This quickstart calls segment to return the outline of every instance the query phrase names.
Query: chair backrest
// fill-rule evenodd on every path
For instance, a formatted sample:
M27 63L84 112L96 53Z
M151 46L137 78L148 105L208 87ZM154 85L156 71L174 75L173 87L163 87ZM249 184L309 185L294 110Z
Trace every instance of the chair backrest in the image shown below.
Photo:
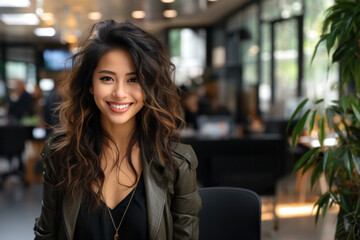
M211 187L207 188L200 188L199 191L202 201L203 208L199 215L200 224L199 229L199 239L202 240L221 239L260 240L261 232L261 202L259 196L254 192L243 188L223 187Z
M24 150L25 146L25 142L28 137L29 133L29 131L27 127L19 126L3 126L1 127L0 128L0 155L6 155L21 154Z

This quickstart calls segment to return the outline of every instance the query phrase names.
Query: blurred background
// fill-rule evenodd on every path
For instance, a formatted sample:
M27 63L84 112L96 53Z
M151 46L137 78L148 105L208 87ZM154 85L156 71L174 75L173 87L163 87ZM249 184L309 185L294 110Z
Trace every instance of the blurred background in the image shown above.
M119 21L130 21L159 37L167 46L176 69L175 82L183 91L184 116L188 127L181 132L181 141L192 145L199 158L198 181L200 187L217 186L232 186L248 188L258 193L262 201L262 239L332 239L336 222L336 208L315 226L312 206L323 189L317 185L310 191L310 177L290 173L297 159L308 149L314 146L310 136L292 150L285 129L291 115L303 98L315 99L323 98L328 102L339 98L339 71L336 66L327 73L329 63L325 46L320 46L314 63L309 65L316 44L319 39L325 9L332 5L333 0L112 0L0 0L0 236L1 240L33 239L33 223L40 213L42 194L42 174L40 153L44 142L50 131L46 126L57 121L52 109L56 106L58 83L71 66L66 60L75 52L77 44L87 38L92 25L99 20L112 19Z

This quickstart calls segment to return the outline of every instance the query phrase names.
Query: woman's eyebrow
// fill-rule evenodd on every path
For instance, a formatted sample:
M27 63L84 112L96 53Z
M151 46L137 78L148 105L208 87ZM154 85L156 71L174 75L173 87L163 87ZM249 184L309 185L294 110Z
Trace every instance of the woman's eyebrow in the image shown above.
M136 72L130 72L125 74L126 76L135 75L138 73Z
M104 73L114 75L116 76L117 74L115 72L108 70L101 70L97 73ZM138 73L136 72L131 72L124 74L127 76L135 75Z
M112 71L108 70L100 70L99 73L104 73L114 75L116 75L116 73Z

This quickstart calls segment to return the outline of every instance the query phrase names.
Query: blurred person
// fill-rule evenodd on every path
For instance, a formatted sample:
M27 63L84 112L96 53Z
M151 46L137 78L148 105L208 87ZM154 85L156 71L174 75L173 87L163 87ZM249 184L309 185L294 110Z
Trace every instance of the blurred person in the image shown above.
M55 133L47 142L43 151L44 183L42 212L35 224L35 239L194 239L198 239L198 214L201 208L201 201L197 191L196 178L197 159L192 147L179 143L178 130L182 125L180 99L177 88L171 78L174 68L160 41L146 32L129 23L119 23L112 20L96 23L91 32L91 36L73 57L73 68L61 87L64 101L60 106L59 117L63 131Z
M17 124L24 116L28 116L32 114L32 110L33 98L25 89L25 84L23 80L19 79L15 79L15 87L11 92L9 98L8 115L9 119L9 123L12 123Z
M39 85L37 83L34 87L34 91L32 94L33 102L31 115L42 116L43 112L43 94L41 89Z
M197 129L197 126L196 119L198 115L199 107L199 95L194 91L184 91L183 96L182 103L184 111L184 118L187 127Z

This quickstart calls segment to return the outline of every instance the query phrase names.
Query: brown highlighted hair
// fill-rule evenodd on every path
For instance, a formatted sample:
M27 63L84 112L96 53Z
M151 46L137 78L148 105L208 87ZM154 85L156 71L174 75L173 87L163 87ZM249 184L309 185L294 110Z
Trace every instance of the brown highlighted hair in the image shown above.
M102 55L111 50L119 48L127 50L131 55L137 71L137 79L145 94L145 106L136 114L136 126L127 148L127 159L134 173L138 176L131 162L131 151L134 145L141 140L143 144L142 148L150 163L157 156L164 165L163 179L165 185L169 180L170 174L174 172L175 165L172 155L172 142L179 143L178 131L183 125L182 113L180 102L179 90L173 81L174 66L170 61L167 51L157 38L130 23L120 23L113 20L106 20L94 25L89 38L79 47L79 51L72 57L72 68L68 76L60 87L62 93L63 101L59 108L60 128L65 130L65 133L55 145L55 155L59 160L60 168L58 185L64 190L67 196L74 197L81 188L87 199L97 200L95 206L99 206L104 180L104 174L101 168L100 161L104 144L116 146L115 142L101 126L100 121L100 113L89 90L92 85L93 73ZM117 146L114 150L119 162L119 151ZM91 188L94 184L98 190L96 192Z

